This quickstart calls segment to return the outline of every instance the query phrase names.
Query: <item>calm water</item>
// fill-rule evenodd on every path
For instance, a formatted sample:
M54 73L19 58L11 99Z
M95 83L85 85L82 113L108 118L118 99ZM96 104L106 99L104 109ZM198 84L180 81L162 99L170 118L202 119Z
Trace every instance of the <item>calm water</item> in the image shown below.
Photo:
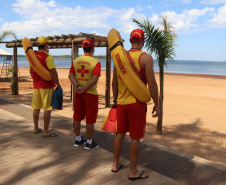
M176 61L172 63L168 62L166 67L165 68L165 72L174 73L183 73L202 74L222 75L226 75L226 62L202 61L180 60L176 60ZM55 58L54 61L57 68L70 68L71 64L71 59L63 59ZM18 67L29 67L28 62L26 58L18 58ZM106 60L104 59L100 59L102 69L106 69ZM158 64L157 61L154 61L154 70L155 72L159 72ZM3 60L3 58L0 58L0 66L2 66ZM113 62L112 60L111 67L113 70Z

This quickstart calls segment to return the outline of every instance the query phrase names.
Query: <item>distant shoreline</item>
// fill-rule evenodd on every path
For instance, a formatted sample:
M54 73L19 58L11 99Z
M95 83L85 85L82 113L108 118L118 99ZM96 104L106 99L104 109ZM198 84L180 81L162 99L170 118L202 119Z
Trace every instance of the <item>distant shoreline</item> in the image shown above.
M71 59L71 55L63 55L55 56L57 55L53 55L52 54L53 58L66 59ZM97 59L106 59L106 56L104 55L100 55L94 56L96 55L92 56ZM18 55L18 58L27 58L26 55ZM78 55L81 56L83 55Z
M201 74L185 73L174 73L164 72L164 75L180 76L184 76L195 77L202 77L209 78L222 79L226 79L226 75L219 75L205 74ZM62 69L69 70L69 68L56 68L58 69ZM106 69L101 69L101 71L106 71ZM159 74L159 72L155 72L155 74ZM25 68L29 68L27 67L22 67ZM113 71L112 69L111 71Z
M206 74L202 74L186 73L174 73L164 72L164 75L170 75L179 76L183 76L198 77L204 77L209 78L222 79L226 79L226 75L218 75ZM69 68L56 68L58 69L62 69L69 70ZM20 67L17 69L24 68L29 68L27 67ZM106 69L101 69L101 71L106 71ZM0 72L2 67L0 64ZM155 74L159 74L159 72L155 72ZM113 71L112 69L111 71Z

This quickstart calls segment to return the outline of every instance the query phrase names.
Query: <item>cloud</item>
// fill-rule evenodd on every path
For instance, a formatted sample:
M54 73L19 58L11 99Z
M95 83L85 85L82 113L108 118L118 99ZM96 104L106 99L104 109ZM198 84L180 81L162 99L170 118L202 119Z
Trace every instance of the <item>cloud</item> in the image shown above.
M17 0L17 3L13 3L13 11L14 11L19 14L25 17L27 17L36 18L45 16L49 11L50 9L55 7L56 6L55 1L44 2L39 0Z
M221 3L226 4L226 0L204 0L200 3L207 4L223 4Z
M139 11L142 11L146 9L150 9L154 8L150 5L146 6L142 7L142 6L137 7L138 12Z
M142 14L137 13L135 9L134 8L130 8L127 10L128 9L118 10L121 12L125 12L117 18L116 16L116 18L120 33L121 32L123 32L127 34L131 32L133 29L137 28L137 26L134 22L133 24L132 20L134 18L139 20L146 17Z
M105 7L100 7L93 9L82 8L81 6L77 6L73 8L69 7L61 7L57 5L54 1L45 2L38 0L16 0L18 2L13 4L13 10L24 18L19 22L7 22L2 25L2 30L6 29L16 30L18 37L25 34L29 36L46 35L51 35L64 32L68 33L70 32L75 33L76 30L83 28L83 29L90 28L94 28L108 29L110 25L106 23L110 17L115 14L120 15L116 10Z
M121 9L117 10L104 6L92 8L85 8L80 6L70 7L63 6L58 6L53 0L49 1L33 0L17 0L17 2L12 5L12 10L23 18L18 22L5 22L2 27L2 30L10 29L11 30L16 30L16 35L21 36L34 37L44 35L46 36L51 35L55 35L72 33L76 34L76 31L84 29L90 29L92 33L95 30L99 29L106 30L110 30L113 26L118 28L125 33L129 33L136 26L132 22L132 18L142 17L143 15L136 12L134 8Z
M177 13L173 11L169 11L163 12L162 11L161 16L166 16L168 20L176 30L185 33L183 32L188 32L196 28L196 29L200 27L200 26L197 21L199 17L204 16L209 12L212 13L214 10L214 8L208 8L208 7L201 10L197 9L193 9L189 10L185 9L181 14L177 14ZM160 19L155 13L150 20L154 22L155 23L160 22Z
M220 7L217 12L218 13L214 13L213 15L213 19L207 21L209 24L210 22L210 27L215 28L226 28L226 5L225 5L221 7Z
M191 0L183 0L181 1L185 4L187 4L191 3Z

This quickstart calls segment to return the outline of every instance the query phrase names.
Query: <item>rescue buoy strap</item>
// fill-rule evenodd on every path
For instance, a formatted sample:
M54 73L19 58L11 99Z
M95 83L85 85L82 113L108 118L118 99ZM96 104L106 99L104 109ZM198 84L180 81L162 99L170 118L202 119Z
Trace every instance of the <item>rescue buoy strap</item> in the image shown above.
M110 51L111 51L116 48L116 47L120 45L123 46L123 43L120 41L116 42L110 49Z
M27 53L29 49L33 49L33 47L28 47L26 51L24 52Z

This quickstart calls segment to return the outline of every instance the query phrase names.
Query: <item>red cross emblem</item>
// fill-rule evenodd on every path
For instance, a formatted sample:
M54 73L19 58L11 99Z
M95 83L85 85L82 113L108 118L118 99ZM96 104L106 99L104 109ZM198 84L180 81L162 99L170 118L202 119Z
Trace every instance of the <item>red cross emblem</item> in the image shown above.
M77 73L81 73L81 77L84 77L85 75L85 73L89 73L89 70L85 70L85 65L81 65L81 69L77 69Z

